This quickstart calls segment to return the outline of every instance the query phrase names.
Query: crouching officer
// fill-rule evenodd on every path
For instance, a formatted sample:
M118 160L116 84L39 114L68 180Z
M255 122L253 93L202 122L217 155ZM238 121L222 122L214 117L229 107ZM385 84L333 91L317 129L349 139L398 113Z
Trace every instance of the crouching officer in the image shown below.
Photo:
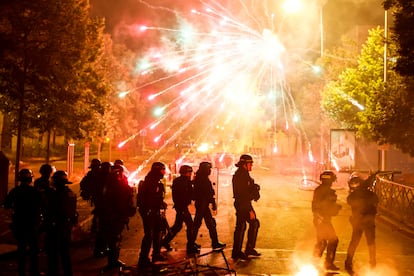
M375 226L375 218L377 211L378 198L376 194L369 189L372 179L376 174L372 175L369 179L363 180L357 173L353 173L350 177L348 183L350 189L350 193L347 198L347 202L350 206L352 211L352 215L350 218L350 222L352 226L352 235L347 252L347 257L345 263L345 268L349 273L353 274L353 258L357 247L364 232L369 252L369 261L372 268L376 266Z
M324 171L320 176L321 184L315 189L312 202L313 222L316 228L317 240L314 250L314 257L321 258L326 248L325 270L340 270L334 263L338 240L336 233L331 221L332 216L336 216L341 208L341 206L336 203L337 197L335 190L332 189L332 183L336 181L337 178L334 172L330 171Z

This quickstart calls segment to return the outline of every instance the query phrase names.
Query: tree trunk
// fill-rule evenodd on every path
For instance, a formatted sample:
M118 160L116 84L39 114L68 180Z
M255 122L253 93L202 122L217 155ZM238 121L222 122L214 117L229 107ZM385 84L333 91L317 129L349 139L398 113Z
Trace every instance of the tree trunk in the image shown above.
M47 132L47 137L46 152L46 158L45 162L48 164L49 164L50 158L50 146L51 136L51 132L50 128Z
M11 152L12 150L12 130L10 122L10 117L8 114L4 114L3 118L3 122L1 132L1 144L0 148L4 151L7 152Z

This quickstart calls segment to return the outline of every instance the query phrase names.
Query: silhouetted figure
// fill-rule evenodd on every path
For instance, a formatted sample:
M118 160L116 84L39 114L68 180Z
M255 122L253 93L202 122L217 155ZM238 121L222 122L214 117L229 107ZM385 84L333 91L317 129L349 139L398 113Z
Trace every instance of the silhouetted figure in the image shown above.
M71 232L73 227L77 222L77 214L76 210L77 198L70 188L66 184L73 183L68 180L68 174L64 171L56 171L52 177L52 182L55 188L54 192L49 194L48 203L45 221L46 227L46 251L48 263L48 276L53 276L60 275L60 262L64 276L73 276L70 251L71 237Z
M332 183L336 181L336 175L331 171L324 171L320 176L321 183L314 191L312 203L313 221L316 228L317 240L314 250L314 257L321 258L325 249L327 250L325 262L325 268L328 270L340 270L334 263L337 245L338 245L338 238L331 221L332 216L336 216L341 208L341 206L336 203L337 197L335 190L332 189Z
M50 188L50 178L53 172L53 167L49 164L44 164L40 166L39 172L41 175L39 178L35 179L34 183L34 187L40 191L42 192L43 191L49 188Z
M164 201L165 192L163 183L161 181L164 177L166 170L166 168L164 164L160 162L154 162L151 167L151 169L145 177L143 181L140 182L138 187L137 202L138 209L142 219L144 228L144 236L141 245L141 249L138 264L139 268L144 268L151 264L149 257L149 253L152 245L153 250L152 255L152 261L153 263L166 260L160 253L160 249L161 215L161 210L166 208Z
M123 174L128 178L128 177L130 173L128 169L126 167L123 160L121 159L117 159L114 161L114 165L118 165L122 166L123 170Z
M93 211L93 222L95 230L94 231L96 234L95 238L94 255L96 257L104 257L108 252L108 246L107 242L106 233L102 223L105 219L106 214L105 212L106 208L105 204L104 193L105 186L108 186L112 178L111 173L113 164L110 162L102 162L99 170L95 170L98 175L94 176L95 181L95 189L93 195L93 203L95 207Z
M198 252L198 248L191 242L193 237L194 225L192 217L189 211L188 207L191 203L193 192L193 190L191 178L193 170L191 166L186 165L182 165L179 170L180 176L174 179L171 187L172 189L172 196L176 213L175 221L169 232L167 234L163 239L161 245L165 247L167 251L171 250L169 243L177 234L182 228L184 222L186 226L187 244L187 253L194 253Z
M39 276L38 253L38 244L41 210L41 195L37 189L30 185L33 179L33 174L31 170L27 169L22 169L19 173L19 186L13 188L5 198L4 205L6 209L12 209L12 222L11 229L17 241L17 251L18 275L22 276L26 275L26 269L27 247L29 248L30 268L30 276Z
M211 247L215 250L223 249L226 245L226 244L219 242L216 227L216 222L211 213L210 207L210 203L213 211L217 210L217 205L214 198L215 194L212 184L209 178L211 171L212 166L210 162L201 162L195 176L194 181L194 198L195 202L196 212L194 220L194 231L191 243L195 243L197 237L198 231L201 225L203 218L209 231L210 236L211 240Z
M54 188L51 187L51 182L50 178L55 168L48 164L44 164L40 167L39 171L41 175L39 178L35 179L34 183L34 187L40 192L41 196L41 222L39 234L39 245L41 250L43 250L45 246L44 236L45 232L45 219L48 202L47 202L49 194L54 192Z
M352 211L352 216L349 218L352 226L352 235L347 252L347 257L345 261L345 268L349 273L353 274L353 257L363 234L365 235L369 253L369 263L373 269L376 265L376 256L375 233L375 218L377 211L378 198L376 194L369 189L372 179L375 175L371 175L368 179L364 180L356 173L352 173L348 182L350 193L347 198L347 202L350 206Z
M245 154L241 156L239 161L236 165L237 169L232 178L233 188L234 205L236 210L236 225L234 233L234 240L232 254L232 259L240 259L247 260L249 255L259 257L261 254L255 250L257 235L260 224L252 205L251 202L253 200L257 201L260 196L259 192L260 188L259 184L255 184L249 173L251 171L253 164L253 158L249 155ZM249 227L245 252L242 252L243 241L246 228L246 222L249 223Z
M120 165L114 165L108 178L104 180L103 198L102 217L99 218L106 243L108 247L107 266L108 269L116 268L126 266L123 262L119 260L121 236L123 230L128 223L129 219L134 213L131 214L129 207L132 205L132 198L133 192L132 188L128 185L128 181L126 177L123 173L123 167Z
M91 230L92 233L96 233L99 226L98 223L99 223L97 214L96 203L97 198L102 191L101 163L101 160L94 158L96 159L92 159L89 168L91 169L87 173L82 179L80 183L80 195L82 199L91 201L91 206L96 206L92 211L93 216ZM95 255L101 256L100 252L95 252Z

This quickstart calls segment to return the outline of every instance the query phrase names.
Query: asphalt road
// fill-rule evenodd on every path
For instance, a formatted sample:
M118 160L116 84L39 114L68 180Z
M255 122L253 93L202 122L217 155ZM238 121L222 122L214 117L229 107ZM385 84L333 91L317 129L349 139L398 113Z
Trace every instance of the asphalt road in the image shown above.
M312 191L304 189L301 183L303 172L299 169L287 169L280 163L276 162L266 168L261 167L256 164L251 174L261 186L261 199L253 204L260 222L260 226L256 249L262 253L261 257L244 262L234 262L230 259L235 219L232 196L231 181L231 171L222 170L214 179L218 184L218 210L216 216L219 240L227 244L224 253L231 269L235 270L238 275L296 275L304 265L310 263L312 259L312 250L315 240L315 233L312 221L311 205ZM414 275L414 240L398 231L394 227L378 222L377 227L377 268L374 274L367 274L366 267L368 263L368 251L363 237L354 259L356 269L363 275ZM88 216L90 209L86 202L80 202L80 210L82 218L82 225L75 230L73 252L73 266L76 276L91 275L98 275L106 263L105 259L92 258L93 240L87 233L89 222ZM335 275L346 275L344 268L347 247L351 236L351 227L348 220L351 212L345 202L347 194L346 183L347 174L340 175L336 185L339 201L343 208L333 222L339 237L339 243L337 251L336 264L342 270ZM140 217L137 215L131 219L128 230L124 231L120 258L130 267L133 275L141 275L134 271L138 260L140 244L144 233ZM169 260L163 273L172 275L184 273L180 268L190 263L185 254L185 247L186 241L184 228L176 237L171 244L175 250L164 254ZM226 264L222 254L214 253L198 258L198 264L225 268ZM1 275L16 275L15 260L13 254L0 256ZM209 253L210 241L207 228L203 222L197 241L202 247L202 253ZM169 205L167 212L167 219L172 225L175 214L169 193L166 198ZM217 269L216 274L226 274L228 271ZM118 275L117 271L103 273L107 275ZM42 266L46 265L42 256ZM4 239L5 235L0 236Z

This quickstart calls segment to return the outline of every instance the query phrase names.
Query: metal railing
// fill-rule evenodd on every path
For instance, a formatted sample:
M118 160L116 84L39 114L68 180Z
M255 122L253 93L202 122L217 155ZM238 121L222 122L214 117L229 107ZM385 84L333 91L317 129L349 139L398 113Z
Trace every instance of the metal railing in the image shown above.
M394 182L392 180L392 176L388 174L378 174L376 177L376 181L374 189L379 199L378 210L386 216L394 220L401 225L404 225L414 230L414 187L412 187Z

